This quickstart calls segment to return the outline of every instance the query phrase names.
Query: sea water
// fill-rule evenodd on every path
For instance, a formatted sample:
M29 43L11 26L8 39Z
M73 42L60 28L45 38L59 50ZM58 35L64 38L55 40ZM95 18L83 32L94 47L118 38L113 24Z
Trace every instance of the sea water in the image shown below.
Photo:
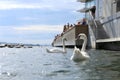
M120 80L120 53L119 51L115 51L97 50L92 50L94 49L87 50L87 52L90 56L90 58L91 59L80 62L75 62L70 60L70 58L73 52L73 48L67 48L67 53L48 53L46 52L46 48L53 48L49 46L39 46L41 47L25 48L0 48L0 80Z

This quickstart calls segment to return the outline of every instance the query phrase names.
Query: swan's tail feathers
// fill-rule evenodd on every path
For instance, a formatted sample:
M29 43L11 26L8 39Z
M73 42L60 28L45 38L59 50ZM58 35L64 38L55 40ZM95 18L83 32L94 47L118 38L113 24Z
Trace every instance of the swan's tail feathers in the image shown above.
M86 55L86 59L89 59L90 57L86 52L85 57Z
M75 46L74 45L74 50L79 51L81 50Z
M74 49L77 49L76 45L75 47L74 45Z
M46 50L49 54L50 52L48 48L47 47Z

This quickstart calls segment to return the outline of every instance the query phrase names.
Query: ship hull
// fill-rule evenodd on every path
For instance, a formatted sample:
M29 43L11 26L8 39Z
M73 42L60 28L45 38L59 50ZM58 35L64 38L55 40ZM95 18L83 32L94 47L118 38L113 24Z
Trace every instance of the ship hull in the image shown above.
M86 25L75 25L75 26L64 33L60 36L55 39L54 40L52 44L54 46L59 47L63 46L62 42L62 38L66 38L68 40L65 42L65 46L68 47L74 47L75 45L81 47L82 45L82 40L75 39L77 38L77 36L81 33L85 33L88 37L88 26Z
M109 50L120 51L120 41L117 41L113 42L107 42L97 43L96 49L102 49Z

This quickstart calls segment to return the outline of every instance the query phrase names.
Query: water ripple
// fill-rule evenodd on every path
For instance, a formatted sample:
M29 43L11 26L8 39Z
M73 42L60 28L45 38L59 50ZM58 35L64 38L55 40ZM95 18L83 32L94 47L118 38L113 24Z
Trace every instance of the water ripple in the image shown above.
M67 73L71 71L69 70L60 70L56 71L53 71L53 73Z
M0 75L0 77L4 77L2 76L7 77L13 77L17 76L17 73L12 72L14 73L8 72L1 72Z

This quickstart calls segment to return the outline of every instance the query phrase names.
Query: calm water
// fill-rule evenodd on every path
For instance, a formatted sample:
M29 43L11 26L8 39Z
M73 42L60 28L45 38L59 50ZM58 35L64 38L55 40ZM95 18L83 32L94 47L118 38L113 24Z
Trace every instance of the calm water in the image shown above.
M35 47L33 48L18 48L20 49L14 48L0 48L0 80L120 80L120 52L113 51L97 50L89 50L87 51L88 53L91 57L91 59L89 60L77 63L70 60L71 54L72 56L73 49L67 49L67 54L55 53L47 53L46 51L46 47ZM47 47L50 48L52 47Z

